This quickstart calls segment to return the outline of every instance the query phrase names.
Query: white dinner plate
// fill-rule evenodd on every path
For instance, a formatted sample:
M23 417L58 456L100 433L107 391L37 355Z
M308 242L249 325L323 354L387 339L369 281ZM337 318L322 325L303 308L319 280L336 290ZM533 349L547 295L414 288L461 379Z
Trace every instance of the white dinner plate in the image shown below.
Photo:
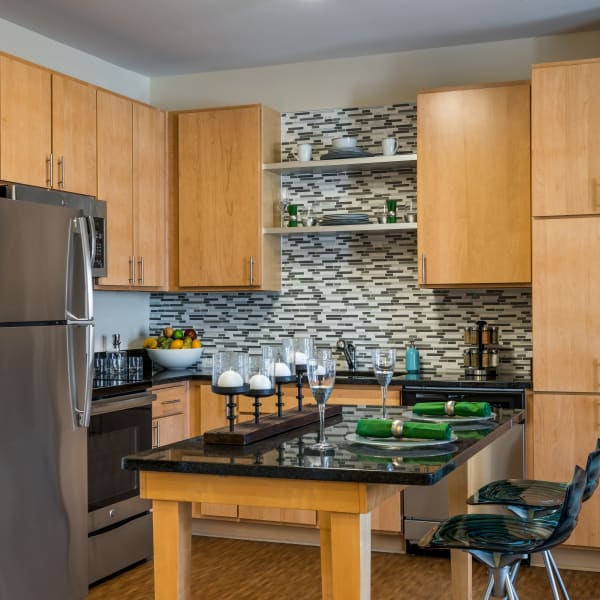
M411 412L406 413L403 417L404 420L409 420L422 422L439 423L445 423L457 425L467 424L493 420L496 420L496 414L492 412L490 416L485 417L479 416L480 417L472 416L456 416L452 417L448 416L418 415Z
M360 436L355 433L349 433L344 437L349 442L382 449L409 449L436 446L452 443L458 439L456 435L452 434L450 439L446 440L427 439L417 438L386 438L366 437Z

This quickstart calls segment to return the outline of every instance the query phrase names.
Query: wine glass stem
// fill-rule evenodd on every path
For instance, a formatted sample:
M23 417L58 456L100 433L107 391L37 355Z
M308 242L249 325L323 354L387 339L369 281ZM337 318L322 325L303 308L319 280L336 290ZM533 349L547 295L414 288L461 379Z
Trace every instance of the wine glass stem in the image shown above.
M386 419L387 417L387 408L386 404L387 392L387 385L383 385L382 387L381 385L382 401L381 419Z
M321 444L325 443L325 436L324 432L325 424L325 403L318 403L319 419L319 443Z

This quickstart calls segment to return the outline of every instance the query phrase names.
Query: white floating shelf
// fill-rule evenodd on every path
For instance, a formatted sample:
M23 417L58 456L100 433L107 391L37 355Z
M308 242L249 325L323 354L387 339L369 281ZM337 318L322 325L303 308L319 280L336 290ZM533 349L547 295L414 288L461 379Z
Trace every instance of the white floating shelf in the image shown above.
M383 156L330 160L314 160L305 162L295 161L291 161L279 163L269 163L263 165L263 170L277 172L284 174L319 173L331 173L363 170L380 169L398 169L410 167L416 165L417 158L417 154L402 154L404 155Z
M395 224L374 224L352 225L333 226L291 227L286 227L264 228L263 230L264 234L284 235L330 234L342 232L384 233L396 231L416 231L417 227L417 223L397 223Z

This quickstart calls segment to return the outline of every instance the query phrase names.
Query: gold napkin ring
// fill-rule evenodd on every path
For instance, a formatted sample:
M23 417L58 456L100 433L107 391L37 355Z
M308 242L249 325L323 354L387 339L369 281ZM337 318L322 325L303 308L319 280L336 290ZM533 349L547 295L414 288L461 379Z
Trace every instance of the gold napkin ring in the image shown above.
M450 400L445 403L445 414L448 416L455 416L455 401Z
M402 437L403 433L403 422L400 420L393 420L391 426L391 432L393 437Z

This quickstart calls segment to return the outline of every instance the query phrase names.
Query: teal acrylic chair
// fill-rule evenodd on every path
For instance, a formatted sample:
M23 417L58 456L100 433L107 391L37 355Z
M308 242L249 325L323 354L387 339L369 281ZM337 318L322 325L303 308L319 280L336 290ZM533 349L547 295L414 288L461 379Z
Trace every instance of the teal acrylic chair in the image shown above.
M471 505L500 505L517 515L524 518L540 518L549 523L556 519L557 512L563 504L568 483L531 480L519 480L512 479L494 481L482 487L466 501ZM594 450L588 456L586 466L587 480L582 499L584 502L590 498L598 486L600 478L600 437ZM547 549L542 554L554 600L560 600L559 587L564 600L569 600L569 596L551 551ZM511 579L514 580L520 563L516 563L511 574Z
M497 597L519 600L511 576L511 568L529 555L548 550L562 543L570 536L576 525L587 480L586 470L576 466L573 478L564 491L564 500L559 510L553 513L553 519L539 518L523 518L511 515L487 514L470 514L453 516L432 530L421 539L419 546L425 549L456 549L466 551L488 567L488 582L482 600L488 600L493 595Z

